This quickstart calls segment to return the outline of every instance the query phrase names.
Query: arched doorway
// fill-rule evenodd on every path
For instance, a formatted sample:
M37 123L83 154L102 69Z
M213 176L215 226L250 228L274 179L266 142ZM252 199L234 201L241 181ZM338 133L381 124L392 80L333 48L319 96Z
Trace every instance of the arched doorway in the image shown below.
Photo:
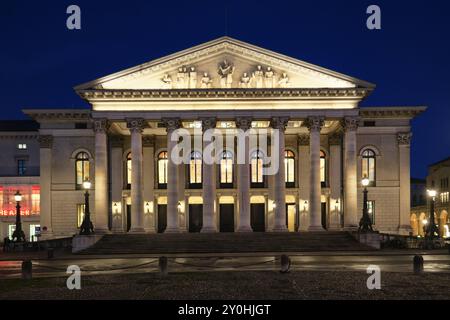
M413 236L417 236L418 234L418 226L417 215L414 213L412 213L410 218L410 222L412 230Z
M425 234L425 227L427 222L426 216L424 212L423 212L419 214L418 229L418 235L423 237Z
M446 210L442 210L439 217L439 226L440 236L445 238L450 237L450 233L448 221L448 213Z

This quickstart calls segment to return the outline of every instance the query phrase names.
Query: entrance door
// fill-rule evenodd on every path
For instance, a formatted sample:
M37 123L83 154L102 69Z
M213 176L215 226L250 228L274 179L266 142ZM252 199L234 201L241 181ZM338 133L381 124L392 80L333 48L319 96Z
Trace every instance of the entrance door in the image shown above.
M261 204L257 203L258 204L251 204L251 226L254 232L264 232L265 230L265 204Z
M201 204L190 204L189 207L189 232L200 232L202 228L203 222L203 205Z
M287 204L286 205L286 225L288 229L289 232L296 232L298 229L298 224L296 211L296 207L295 203L289 203Z
M321 223L323 228L326 229L327 229L327 207L326 202L321 202Z
M161 205L158 205L158 233L163 233L165 230L167 226L167 205Z
M126 220L126 232L130 232L129 231L131 227L131 205L127 205L127 210L126 215L127 213Z
M220 232L234 232L234 204L220 204Z

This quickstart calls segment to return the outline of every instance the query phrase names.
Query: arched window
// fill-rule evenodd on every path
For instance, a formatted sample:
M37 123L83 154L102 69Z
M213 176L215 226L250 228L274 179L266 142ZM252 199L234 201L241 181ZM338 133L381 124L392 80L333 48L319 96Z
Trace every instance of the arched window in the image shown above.
M221 187L232 187L233 181L233 154L229 151L224 151L221 158L220 163L220 181Z
M369 185L374 185L376 176L375 174L376 168L375 166L376 162L376 155L374 151L370 149L367 149L363 151L362 156L362 177L367 177L369 180Z
M158 187L161 188L165 188L167 185L167 180L168 176L167 174L168 162L168 158L167 151L163 151L158 154L157 167L158 165Z
M76 187L80 189L82 188L82 186L83 182L90 179L89 172L90 168L89 157L88 153L84 152L79 152L76 156L75 164L76 176Z
M289 150L285 150L285 177L286 187L295 187L295 156L293 152Z
M191 153L190 166L189 175L189 179L190 187L193 188L200 187L202 182L202 156L200 152L196 151L195 151Z
M263 168L263 162L264 156L262 152L258 150L254 151L251 155L251 181L252 187L263 187L264 183Z
M132 187L131 186L132 176L132 165L131 152L127 154L126 169L127 187L128 188Z
M326 155L321 149L320 154L320 179L322 187L326 187L326 168L327 166Z

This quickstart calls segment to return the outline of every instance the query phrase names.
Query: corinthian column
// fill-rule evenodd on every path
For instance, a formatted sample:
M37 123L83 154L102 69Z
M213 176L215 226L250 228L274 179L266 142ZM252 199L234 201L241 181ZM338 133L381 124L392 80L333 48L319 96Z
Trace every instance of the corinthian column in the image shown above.
M165 231L167 233L175 233L179 232L178 205L178 172L177 165L173 162L172 157L172 153L177 144L177 141L172 141L172 133L179 128L181 124L180 119L176 118L166 118L162 120L166 128L167 136L168 164L168 172L167 195L167 227Z
M344 134L344 229L349 230L353 230L358 227L357 210L357 162L356 139L356 132L358 127L359 119L358 117L346 117L341 123L345 133Z
M399 182L400 186L399 190L400 196L399 229L399 233L405 234L409 234L411 230L410 221L410 140L412 135L409 131L405 133L398 133L397 138L399 150Z
M203 197L203 226L200 232L217 232L216 219L215 215L214 204L216 196L215 179L215 161L208 161L213 163L207 164L205 160L205 151L207 150L208 146L214 143L214 141L206 141L204 137L203 138ZM201 118L202 123L202 127L203 135L207 130L215 128L216 124L216 118ZM215 154L210 156L215 157Z
M244 153L245 157L245 163L237 163L238 171L238 191L239 213L239 219L237 231L240 232L251 232L252 230L250 222L250 197L249 193L250 189L250 172L249 139L248 135L245 135L244 140L238 142L237 148L241 148L240 151ZM240 129L246 133L251 127L252 118L236 118L236 126Z
M305 123L309 130L310 134L310 185L309 208L310 217L308 231L322 231L324 230L321 223L321 190L320 167L320 131L325 120L321 117L309 117Z
M275 221L273 229L274 232L284 232L288 231L286 224L286 197L285 190L286 192L285 173L285 131L288 121L288 117L278 117L276 118L272 118L271 123L271 128L278 130L278 151L277 151L279 159L278 158L279 167L272 180L275 185L274 192L275 214ZM272 156L272 162L273 160L273 155Z
M143 186L143 157L142 134L143 130L146 126L146 123L144 119L136 118L127 119L127 127L131 133L131 195L132 211L130 233L145 233L144 224L144 219Z
M51 188L52 178L52 152L53 136L49 135L39 135L40 151L40 218L42 239L48 239L53 236L52 223L52 192Z
M108 170L107 155L107 131L109 127L109 122L103 118L101 119L94 119L95 145L95 222L94 227L96 233L105 233L109 232L108 223L108 179L107 174Z

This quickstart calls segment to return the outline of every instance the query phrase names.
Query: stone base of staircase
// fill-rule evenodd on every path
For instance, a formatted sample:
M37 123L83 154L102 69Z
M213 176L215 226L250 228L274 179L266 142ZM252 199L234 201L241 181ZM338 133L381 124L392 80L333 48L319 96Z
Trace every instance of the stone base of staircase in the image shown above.
M81 254L149 254L216 253L252 253L275 252L309 252L332 251L362 251L374 249L356 240L350 233L344 232L326 232L282 233L273 232L267 233L189 233L167 234L113 234L105 235L97 242L85 250L80 251Z

